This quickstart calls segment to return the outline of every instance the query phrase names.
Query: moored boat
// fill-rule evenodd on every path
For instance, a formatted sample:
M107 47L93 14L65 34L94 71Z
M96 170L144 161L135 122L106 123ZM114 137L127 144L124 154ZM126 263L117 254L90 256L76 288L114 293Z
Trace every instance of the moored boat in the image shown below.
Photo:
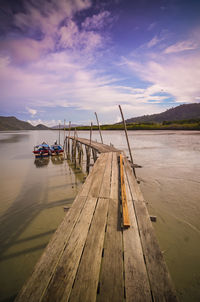
M58 145L56 141L54 144L55 145L51 145L50 150L51 150L51 154L52 156L59 155L63 155L64 151L61 145Z
M33 152L36 158L37 157L48 157L51 153L49 145L44 142L43 143L34 147L34 151Z

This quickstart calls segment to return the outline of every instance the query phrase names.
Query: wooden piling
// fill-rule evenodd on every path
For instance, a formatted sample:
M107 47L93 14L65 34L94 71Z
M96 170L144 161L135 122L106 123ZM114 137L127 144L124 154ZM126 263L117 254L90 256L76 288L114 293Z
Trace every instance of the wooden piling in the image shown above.
M59 146L60 144L60 122L59 124Z
M123 114L120 104L119 107L121 114L124 126L125 133L128 147L129 153L131 160L132 164L134 164L133 161L132 153L131 150L128 137L127 129L125 120ZM133 168L134 173L136 176L134 166Z
M103 140L100 127L98 117L96 111L95 114L98 126L101 140L102 145L103 144Z
M67 151L70 156L70 141L69 136L70 138L71 125L71 121L69 121L68 135L68 142Z

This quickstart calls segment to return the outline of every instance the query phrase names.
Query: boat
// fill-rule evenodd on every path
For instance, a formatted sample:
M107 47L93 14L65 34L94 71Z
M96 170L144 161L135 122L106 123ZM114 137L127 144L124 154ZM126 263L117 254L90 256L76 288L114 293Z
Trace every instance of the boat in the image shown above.
M56 141L53 146L52 144L50 148L51 154L52 156L61 155L63 155L64 151L62 146L56 143L58 142Z
M48 157L51 153L51 151L49 145L44 142L43 143L34 147L34 151L33 152L36 158L39 157Z

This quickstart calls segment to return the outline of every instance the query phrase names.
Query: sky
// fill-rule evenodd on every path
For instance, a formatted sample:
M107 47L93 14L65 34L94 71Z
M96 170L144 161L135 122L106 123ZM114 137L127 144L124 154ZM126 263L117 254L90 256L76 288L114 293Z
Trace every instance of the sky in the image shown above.
M118 106L120 104L123 110L125 118L129 118L148 114L159 113L181 104L200 102L200 0L194 0L64 0L0 0L0 116L14 116L21 120L28 121L34 125L41 123L49 126L53 126L64 121L85 125L96 122L94 112L98 113L99 120L102 124L119 122L121 118Z

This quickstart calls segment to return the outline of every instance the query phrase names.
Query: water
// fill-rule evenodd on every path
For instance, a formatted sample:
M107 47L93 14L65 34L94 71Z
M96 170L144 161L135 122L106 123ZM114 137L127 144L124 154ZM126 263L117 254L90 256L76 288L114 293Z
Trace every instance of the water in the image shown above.
M58 131L25 131L23 132L7 132L0 133L0 149L1 157L0 172L0 194L1 198L0 205L0 301L13 301L13 298L21 287L29 275L52 235L62 220L65 214L63 207L71 205L83 181L84 175L77 170L73 171L72 167L68 165L66 160L57 161L47 158L42 161L41 160L35 161L33 154L32 155L33 146L44 141L52 143L57 139Z
M58 165L49 160L42 166L34 164L34 158L31 153L33 146L45 140L49 143L53 143L58 137L57 131L26 131L22 132L0 132L1 171L0 180L0 194L1 198L0 207L0 283L0 301L11 301L32 270L34 265L43 251L46 245L65 214L62 206L70 205L77 193L83 181L84 176L80 171L72 169L65 160ZM144 167L136 170L144 197L148 204L149 213L157 216L157 222L153 224L162 250L179 297L180 301L200 301L200 181L200 167L199 163L200 147L200 132L152 131L129 131L130 144L132 148L134 162ZM128 153L125 137L123 131L102 131L104 143L108 144L112 143L116 147ZM98 132L93 132L93 140L101 141ZM79 136L89 138L89 132L79 132Z

